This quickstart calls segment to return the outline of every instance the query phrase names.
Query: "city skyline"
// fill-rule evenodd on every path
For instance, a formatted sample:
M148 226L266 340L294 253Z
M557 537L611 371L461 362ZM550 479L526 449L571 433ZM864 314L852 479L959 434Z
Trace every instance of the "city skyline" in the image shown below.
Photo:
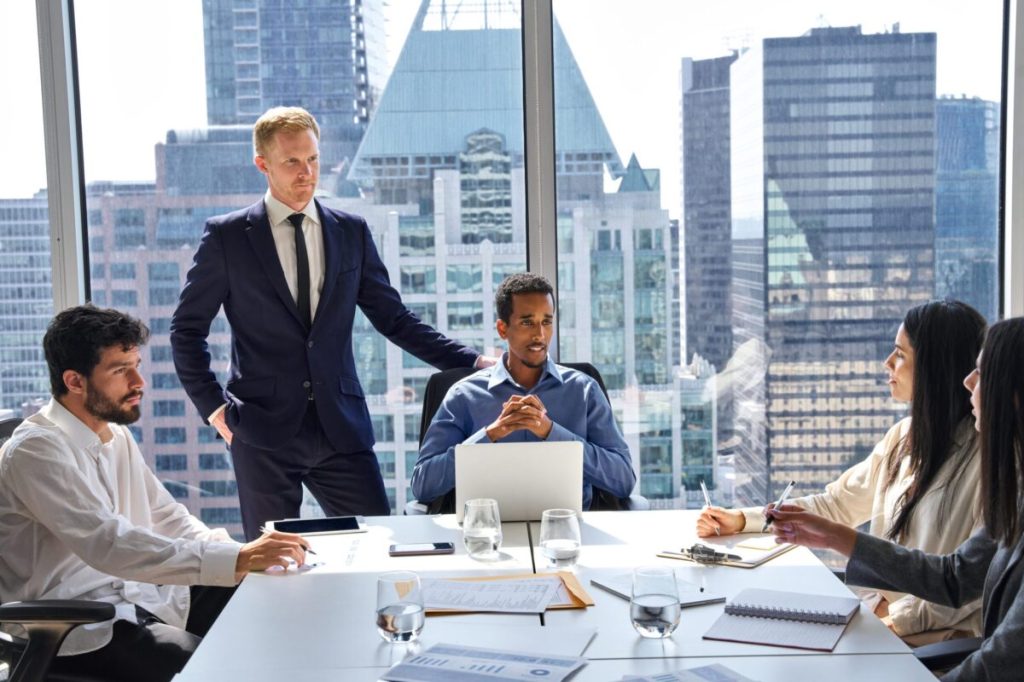
M618 3L605 1L555 0L554 9L623 160L634 152L646 166L663 170L662 201L673 219L679 219L679 177L676 165L677 143L666 144L665 131L677 138L678 72L681 58L716 58L764 37L797 36L818 25L863 25L868 32L880 32L897 23L903 32L932 31L939 33L938 94L975 96L995 102L1000 98L1001 34L992 32L1002 21L1002 3L986 0L964 14L960 2L915 0L897 3L871 0L856 5L797 0L787 3L786 12L769 11L765 3L751 1L705 5L696 10L683 3L639 0L625 13ZM139 2L134 0L76 1L86 177L115 181L153 180L153 148L171 129L204 126L207 120L201 0L190 3ZM14 111L0 111L0 130L18 130L3 141L22 162L16 168L0 168L0 198L25 198L45 187L41 107L33 99L27 104L39 115L17 117ZM0 56L7 63L26 63L28 69L6 69L0 76L0 88L11 93L40 91L35 33L22 28L35 25L35 4L21 0L5 4L0 30ZM394 0L385 14L389 69L397 59L418 6L418 0ZM101 114L109 101L117 101L126 118L114 120ZM158 23L162 30L156 33L123 28ZM644 45L644 50L607 49L609 45ZM125 83L131 83L133 98L120 97ZM637 111L643 112L646 125L635 126ZM119 154L111 155L104 150L116 141ZM166 54L194 56L167 61ZM106 38L111 30L119 32L117 41ZM148 78L155 68L160 78Z
M672 163L654 167L643 154L622 153L568 36L555 27L560 349L567 360L592 360L603 372L640 476L640 489L656 506L699 503L696 479L707 478L724 504L736 489L740 502L763 498L768 434L757 434L776 418L763 376L771 372L768 353L779 350L777 360L804 361L787 346L801 307L813 312L810 321L834 313L835 293L866 296L857 238L847 244L824 228L853 227L808 202L800 184L874 183L870 160L807 153L805 149L845 144L839 129L857 127L809 95L766 86L734 90L726 127L709 128L705 146L689 152L714 155L724 134L753 160L722 177L720 168L697 195L741 177L748 183L719 197L707 218L728 204L728 231L720 235L732 253L701 254L702 238L690 240L688 215L672 220L673 207L665 202L666 171L678 171L680 148L674 149ZM418 31L382 97L354 161L363 196L324 196L326 202L366 217L393 281L413 311L446 333L483 352L494 352L493 287L509 272L526 268L521 82L517 30ZM119 183L87 176L94 301L127 309L155 327L146 361L153 393L140 430L144 450L180 499L199 500L211 522L234 523L229 460L176 385L166 340L166 325L205 218L251 203L263 193L262 178L247 164L245 127L208 128L204 124L167 129L156 145L156 179ZM401 488L415 460L420 411L418 403L430 369L386 342L359 317L354 342L390 496L397 507L408 498ZM806 483L828 475L898 412L879 385L881 349L892 342L886 330L927 289L931 293L930 259L912 295L861 302L885 308L854 368L856 389L871 396L851 409L870 408L875 415L836 445L836 456L817 467L817 462L793 462L809 472ZM690 274L705 275L706 311L727 300L730 330L721 323L702 339L682 333ZM37 259L47 256L46 224L22 225L16 211L46 212L45 198L3 203L13 210L5 227L13 247L28 229ZM820 88L834 90L835 106L874 112L871 96L840 78L821 77ZM823 116L820 135L788 140L775 123L787 117ZM42 378L31 329L18 330L19 345L2 350ZM860 27L836 27L835 33L863 35L866 44L917 40L917 33L861 33ZM914 106L935 109L936 54L932 48L929 88L913 90ZM890 126L889 135L905 135L899 119L864 112L868 147L873 142L871 126ZM692 256L710 255L730 273L682 273ZM222 322L211 339L218 369L227 364L227 327ZM729 66L751 76L757 53L777 48L752 47ZM736 208L751 202L769 207L770 215L745 224ZM42 300L48 271L36 265L24 269ZM915 239L923 238L926 200L914 199ZM785 47L829 30L811 27L801 37L771 39L771 46ZM486 68L466 69L468 62L451 55L487 53ZM460 116L448 116L445 95L468 105ZM844 55L819 57L823 72L838 66ZM823 284L852 273L847 292ZM921 179L939 171L934 161L914 168ZM676 135L680 126L677 82L672 113ZM816 416L812 441L832 423ZM949 225L949 230L986 229L987 224ZM415 95L418 87L444 96L431 100ZM882 54L847 61L886 62ZM813 392L814 386L794 383L797 394ZM235 182L242 167L253 182ZM609 173L622 176L617 186L605 181ZM762 155L778 168L766 174ZM231 173L215 172L216 164L231 166Z

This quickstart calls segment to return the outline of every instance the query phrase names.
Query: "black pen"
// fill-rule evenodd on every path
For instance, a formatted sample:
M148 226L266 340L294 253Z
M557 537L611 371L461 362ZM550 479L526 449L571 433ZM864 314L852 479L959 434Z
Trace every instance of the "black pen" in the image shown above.
M795 481L791 481L786 487L775 505L774 509L780 509L787 499L795 484ZM766 520L762 528L762 533L767 532L769 527L773 521L773 517L766 515Z
M303 545L304 550L310 554L317 555L317 553L311 547L307 545ZM260 532L263 533L269 532L269 529L264 526L260 526Z

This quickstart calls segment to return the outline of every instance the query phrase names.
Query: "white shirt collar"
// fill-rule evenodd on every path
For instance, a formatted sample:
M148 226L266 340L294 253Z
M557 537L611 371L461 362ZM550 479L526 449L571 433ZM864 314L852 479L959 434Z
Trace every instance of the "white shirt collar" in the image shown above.
M269 221L272 227L285 222L288 218L296 212L288 206L274 197L268 189L264 196L264 203L266 208ZM304 215L316 225L320 224L318 212L316 207L315 200L311 199L301 212Z
M55 398L51 398L50 402L41 410L42 415L59 428L69 439L73 443L91 452L98 452L102 444L100 437L65 407Z

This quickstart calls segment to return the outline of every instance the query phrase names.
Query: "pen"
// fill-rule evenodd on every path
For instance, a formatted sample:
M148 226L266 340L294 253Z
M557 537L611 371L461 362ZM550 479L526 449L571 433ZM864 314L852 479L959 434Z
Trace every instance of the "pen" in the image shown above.
M703 478L700 481L700 485L703 495L706 507L711 507L712 505L709 493ZM714 528L716 535L721 535L717 526Z
M790 481L783 491L779 499L775 504L774 509L779 509L785 502L795 484L795 481ZM767 532L769 527L772 523L773 517L766 515L766 519L761 532L763 533Z
M309 545L304 545L304 550L310 554L317 555L317 554ZM265 533L270 530L264 526L260 526L260 533Z

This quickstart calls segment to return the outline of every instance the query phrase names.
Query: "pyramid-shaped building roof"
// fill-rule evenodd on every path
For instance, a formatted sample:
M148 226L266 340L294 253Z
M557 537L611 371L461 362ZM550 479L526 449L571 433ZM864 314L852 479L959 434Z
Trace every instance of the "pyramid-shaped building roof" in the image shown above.
M373 177L370 160L375 158L453 155L465 148L465 136L484 127L502 134L512 155L523 155L523 84L521 31L513 28L498 28L423 30L423 17L430 0L425 0L363 138L353 163L350 178L359 180ZM577 63L556 20L554 28L556 139L559 153L597 153L613 175L622 174L621 162Z

